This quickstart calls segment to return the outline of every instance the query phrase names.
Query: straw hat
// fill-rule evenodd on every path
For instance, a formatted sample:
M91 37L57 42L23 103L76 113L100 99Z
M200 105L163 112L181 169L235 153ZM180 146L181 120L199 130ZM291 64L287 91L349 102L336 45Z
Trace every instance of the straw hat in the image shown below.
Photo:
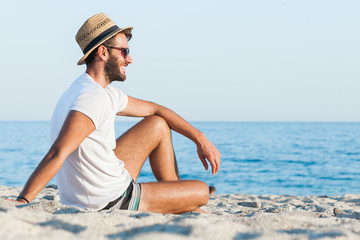
M75 38L78 44L83 52L84 56L79 60L77 64L80 65L84 64L86 59L93 50L112 37L118 33L122 32L126 35L130 34L133 27L119 28L105 13L100 13L93 16L86 21L81 27L78 31Z

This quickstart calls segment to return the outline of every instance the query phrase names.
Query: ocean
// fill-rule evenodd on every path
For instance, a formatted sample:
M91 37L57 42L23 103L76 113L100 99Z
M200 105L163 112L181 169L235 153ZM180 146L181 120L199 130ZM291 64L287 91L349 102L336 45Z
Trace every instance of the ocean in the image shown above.
M191 122L194 126L201 130L218 148L222 156L221 166L217 175L213 176L210 171L205 171L197 155L195 143L176 133L173 134L174 147L178 162L181 179L198 179L215 186L218 194L233 193L260 194L305 195L342 195L350 193L360 194L360 123L304 122ZM0 185L13 186L23 186L30 175L47 152L50 146L49 134L50 122L22 122L0 121ZM138 181L140 182L155 181L148 160L144 166ZM116 121L115 125L118 136L132 126L135 122ZM55 178L49 184L56 184Z

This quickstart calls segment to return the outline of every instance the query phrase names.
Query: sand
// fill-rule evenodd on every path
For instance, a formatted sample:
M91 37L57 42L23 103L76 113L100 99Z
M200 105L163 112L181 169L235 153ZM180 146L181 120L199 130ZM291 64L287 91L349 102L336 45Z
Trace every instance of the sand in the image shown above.
M4 199L15 199L22 188L0 186L0 239L111 239L175 239L278 239L360 239L360 195L349 194L341 196L298 196L231 194L211 195L209 203L202 208L208 214L190 213L179 215L124 211L118 210L106 212L90 212L75 207L71 207L60 204L57 190L53 187L46 187L31 204L19 204Z

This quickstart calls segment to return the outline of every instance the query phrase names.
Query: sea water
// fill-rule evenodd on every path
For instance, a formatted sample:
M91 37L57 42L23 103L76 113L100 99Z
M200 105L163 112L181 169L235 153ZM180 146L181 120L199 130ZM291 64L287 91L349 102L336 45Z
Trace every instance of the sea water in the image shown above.
M178 134L173 132L174 149L176 153L181 179L198 179L216 187L217 193L280 194L291 195L341 195L349 193L360 194L360 123L324 123L320 122L312 123L262 122L191 122L194 126L201 130L218 148L221 153L221 166L217 175L213 176L210 170L205 171L203 166L197 155L196 146L193 142ZM49 134L50 122L0 122L0 185L13 186L23 186L26 181L48 150L50 146ZM155 181L148 160L144 166L138 180L140 182ZM116 132L118 136L136 123L134 122L121 122L115 122ZM55 178L49 183L56 184Z

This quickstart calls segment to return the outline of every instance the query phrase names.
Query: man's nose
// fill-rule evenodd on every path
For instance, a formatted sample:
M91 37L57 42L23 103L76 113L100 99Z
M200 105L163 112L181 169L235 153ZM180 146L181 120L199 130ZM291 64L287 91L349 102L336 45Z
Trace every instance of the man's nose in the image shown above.
M126 59L125 59L128 64L131 64L133 62L131 57L129 53L126 57Z

